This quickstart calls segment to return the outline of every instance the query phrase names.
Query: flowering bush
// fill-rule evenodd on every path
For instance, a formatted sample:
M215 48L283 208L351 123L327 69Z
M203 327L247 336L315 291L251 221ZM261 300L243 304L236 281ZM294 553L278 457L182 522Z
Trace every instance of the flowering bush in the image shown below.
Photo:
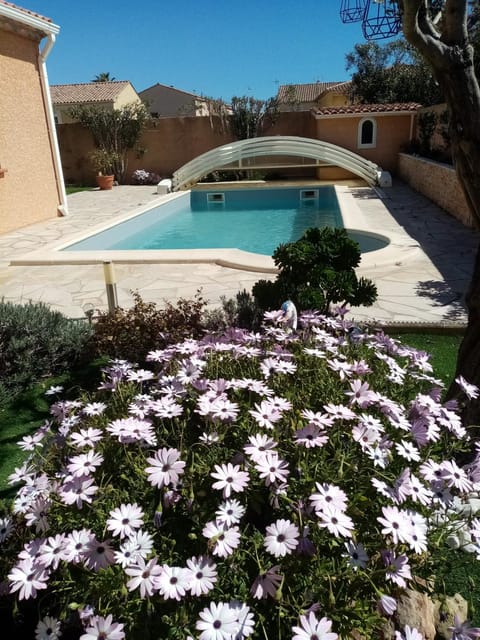
M143 169L138 169L133 172L131 180L132 184L145 185L149 185L158 184L162 178L157 174Z
M31 456L11 477L12 483L21 482L10 513L4 513L0 526L3 601L13 601L19 616L35 601L37 638L57 638L62 631L82 640L136 638L192 638L223 640L251 637L334 640L355 630L367 637L377 637L385 617L395 613L397 595L408 585L430 584L436 550L444 551L445 528L456 526L449 516L452 497L470 493L480 480L479 456L463 469L454 461L457 454L468 450L468 436L451 404L441 405L439 388L425 354L403 346L381 333L371 335L354 330L341 314L335 318L304 313L297 334L272 324L259 335L233 329L221 337L209 335L149 353L149 371L118 359L105 369L103 382L94 396L54 402L51 420L20 444ZM469 523L474 542L480 539L480 520ZM421 638L414 629L406 628L397 638ZM475 394L477 389L465 384L466 393ZM280 315L272 311L267 317L274 322Z

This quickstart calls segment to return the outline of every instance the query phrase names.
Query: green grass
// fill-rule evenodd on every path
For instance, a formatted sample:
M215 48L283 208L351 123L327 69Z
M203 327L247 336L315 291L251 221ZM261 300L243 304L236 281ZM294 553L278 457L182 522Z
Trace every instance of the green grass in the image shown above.
M85 191L89 191L93 190L93 187L75 186L66 186L66 194L69 195L78 192Z
M27 453L21 450L16 443L25 436L34 432L49 415L49 404L45 396L46 387L39 385L20 396L8 406L0 410L0 422L2 426L0 433L0 498L11 498L14 492L7 482L8 475L17 467L21 465L27 456Z
M447 388L453 379L455 372L457 354L462 339L461 335L422 334L418 333L389 334L399 340L404 344L431 354L430 362L433 367L434 376L442 380Z
M6 406L0 407L0 500L11 498L15 492L8 484L7 479L14 469L22 464L29 454L20 449L16 443L24 437L33 433L50 417L49 406L56 398L46 396L45 392L53 385L62 385L65 390L61 398L76 398L80 390L91 390L97 387L100 377L100 370L107 361L99 359L82 368L64 375L43 380L32 388L27 390Z
M459 592L468 603L470 617L473 625L480 625L480 562L474 561L471 554L458 550L450 550L436 567L436 593L452 596ZM430 362L433 367L435 377L442 379L447 388L453 379L455 371L457 353L462 339L460 335L420 334L391 334L390 335L400 340L403 344L408 345L431 354Z

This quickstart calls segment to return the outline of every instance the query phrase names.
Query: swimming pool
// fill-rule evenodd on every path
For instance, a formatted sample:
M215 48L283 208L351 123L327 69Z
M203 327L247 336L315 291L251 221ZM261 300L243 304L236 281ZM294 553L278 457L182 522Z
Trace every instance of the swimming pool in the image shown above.
M271 255L279 244L294 241L301 237L307 228L327 226L340 228L344 226L334 186L308 187L256 189L202 189L193 191L64 248L64 251L209 249L232 248L263 255ZM348 231L352 238L359 242L362 252L374 251L387 245L385 240L368 234Z

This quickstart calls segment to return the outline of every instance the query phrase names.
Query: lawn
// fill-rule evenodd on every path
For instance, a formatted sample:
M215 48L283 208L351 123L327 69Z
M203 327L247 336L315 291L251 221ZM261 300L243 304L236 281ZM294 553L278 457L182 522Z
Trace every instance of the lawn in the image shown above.
M29 454L16 445L22 438L35 432L42 423L50 417L49 406L56 399L46 395L46 391L52 386L60 385L64 387L67 396L77 394L79 389L92 389L96 387L100 378L100 369L105 364L105 360L99 360L86 367L70 374L44 380L32 388L26 391L10 404L0 408L0 422L1 426L0 435L0 500L11 497L17 489L11 489L7 481L8 477L15 469L21 465Z
M77 186L74 185L70 186L66 186L66 195L70 195L77 192L86 191L90 191L94 189L93 187Z
M49 416L49 404L45 395L46 386L39 385L24 394L8 406L0 410L0 419L2 426L0 434L0 499L11 497L16 490L10 488L7 483L7 476L17 467L21 465L28 454L21 450L16 443L23 437L34 432L38 427Z
M399 340L404 344L429 353L431 357L430 361L433 367L435 376L441 379L447 388L452 381L455 373L456 358L460 344L462 340L462 335L447 335L423 333L413 333L393 334L393 331L391 335Z

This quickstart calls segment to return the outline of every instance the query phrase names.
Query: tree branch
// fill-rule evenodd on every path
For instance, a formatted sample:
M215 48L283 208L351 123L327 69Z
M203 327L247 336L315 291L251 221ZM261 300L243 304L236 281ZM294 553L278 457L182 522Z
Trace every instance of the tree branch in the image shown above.
M437 32L427 15L427 4L426 0L404 0L401 2L402 14L402 25L404 34L408 42L418 49L431 65L435 69L444 63L447 50L447 46L441 41Z
M441 39L446 44L451 46L453 45L464 46L468 36L467 31L467 2L464 0L446 0L445 8L442 13L443 22L442 35Z

